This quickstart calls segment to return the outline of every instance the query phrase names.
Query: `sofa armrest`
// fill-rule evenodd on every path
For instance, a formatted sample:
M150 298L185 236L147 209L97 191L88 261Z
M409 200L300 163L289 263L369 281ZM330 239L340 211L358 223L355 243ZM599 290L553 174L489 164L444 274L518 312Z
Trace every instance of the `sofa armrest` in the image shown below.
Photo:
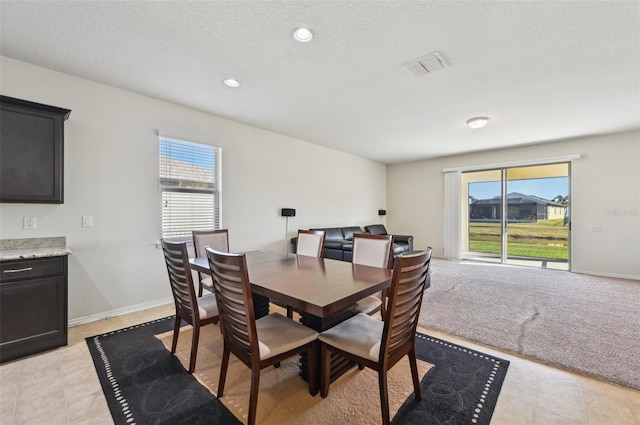
M414 237L411 235L393 235L394 241L396 243L405 243L409 245L409 251L413 251L413 241Z

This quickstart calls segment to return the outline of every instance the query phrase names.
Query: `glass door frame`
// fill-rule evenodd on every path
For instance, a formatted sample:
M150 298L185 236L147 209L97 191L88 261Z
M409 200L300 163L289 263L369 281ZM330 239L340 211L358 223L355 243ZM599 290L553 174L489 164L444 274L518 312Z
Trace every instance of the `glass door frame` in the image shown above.
M467 169L462 173L487 173L500 172L500 254L493 254L486 252L476 252L469 249L471 240L470 219L470 204L469 181L461 177L461 194L465 202L461 205L466 205L466 211L463 207L462 233L467 240L463 242L462 259L485 261L497 260L503 264L512 264L517 260L509 259L509 241L509 199L508 195L509 175L509 170L524 169L531 167L554 165L566 166L566 176L568 180L567 191L568 200L565 213L567 228L567 253L566 268L560 266L560 270L571 270L571 248L572 244L571 219L571 161L563 160L558 162L521 164L515 165L506 165L477 170ZM542 261L540 267L547 267L547 260L531 257L531 261ZM542 176L532 178L550 178ZM515 181L528 179L511 179ZM527 261L526 256L521 261ZM559 261L551 259L553 263Z

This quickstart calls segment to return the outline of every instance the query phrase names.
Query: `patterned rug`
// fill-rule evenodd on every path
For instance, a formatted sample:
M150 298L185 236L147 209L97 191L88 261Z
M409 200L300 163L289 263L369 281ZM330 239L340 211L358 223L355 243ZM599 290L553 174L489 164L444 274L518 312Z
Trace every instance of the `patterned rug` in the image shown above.
M195 375L189 375L182 364L187 361L191 330L187 325L181 329L177 356L172 356L165 346L170 343L173 316L92 337L86 339L115 424L212 424L237 425L246 421L243 411L247 404L243 398L249 389L248 369L231 358L227 390L221 401L214 397L220 363L214 353L219 351L219 331L212 326L213 332L203 327ZM418 333L416 337L417 356L424 376L421 382L422 400L417 401L411 396L392 407L393 424L489 424L509 363L504 360ZM371 423L379 418L379 398L375 373L367 369L351 371L332 384L328 398L309 397L305 385L297 375L297 359L283 363L279 369L265 369L262 374L258 410L258 424L296 424L300 423L333 424L337 420L348 424ZM389 380L404 387L402 393L411 394L412 389L406 365L398 364L389 373ZM390 394L399 392L390 388Z
M238 425L242 424L225 406L188 373L179 360L169 352L155 336L173 328L173 317L166 318L87 338L86 340L111 413L116 425L188 425L221 424Z

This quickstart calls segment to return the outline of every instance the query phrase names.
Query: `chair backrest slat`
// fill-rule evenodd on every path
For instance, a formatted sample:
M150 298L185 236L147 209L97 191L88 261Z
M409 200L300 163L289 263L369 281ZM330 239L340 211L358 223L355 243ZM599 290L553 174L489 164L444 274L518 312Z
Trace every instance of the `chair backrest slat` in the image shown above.
M393 243L393 235L382 235L360 234L356 233L353 238L352 259L352 263L362 265L383 268L388 268L391 262Z
M229 345L229 350L248 365L254 357L259 359L259 355L252 298L246 263L246 258L244 254L231 254L215 250L208 246L205 251L209 261L220 317L221 329L225 339Z
M394 270L385 319L380 355L380 360L393 362L408 352L415 344L415 333L417 326L432 251L429 247L426 251L416 254L400 256L396 258Z
M174 300L176 307L180 312L184 319L191 323L198 318L193 306L197 304L187 249L186 242L173 242L162 240L162 246Z

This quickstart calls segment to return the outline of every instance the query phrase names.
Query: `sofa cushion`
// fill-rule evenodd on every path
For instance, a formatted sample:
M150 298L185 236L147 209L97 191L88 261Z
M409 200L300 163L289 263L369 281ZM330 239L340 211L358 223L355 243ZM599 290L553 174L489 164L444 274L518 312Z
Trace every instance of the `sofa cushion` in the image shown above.
M325 231L325 240L332 239L336 239L340 240L344 239L341 228L337 227L338 228L324 228L310 229L313 230L321 230ZM326 246L326 242L325 241L325 246Z
M394 243L393 246L393 255L395 256L409 251L409 245L404 243Z
M342 230L343 239L348 240L353 240L353 235L356 233L363 233L362 229L358 226L351 226L349 227L343 227Z
M333 249L342 250L342 246L345 241L341 239L325 239L324 244L324 248L327 249Z
M344 251L341 249L338 250L334 249L329 249L325 248L323 251L323 257L325 258L339 260L344 261Z
M371 225L365 226L365 230L369 233L373 235L386 235L388 234L386 229L384 225L382 224L373 224L375 225Z

